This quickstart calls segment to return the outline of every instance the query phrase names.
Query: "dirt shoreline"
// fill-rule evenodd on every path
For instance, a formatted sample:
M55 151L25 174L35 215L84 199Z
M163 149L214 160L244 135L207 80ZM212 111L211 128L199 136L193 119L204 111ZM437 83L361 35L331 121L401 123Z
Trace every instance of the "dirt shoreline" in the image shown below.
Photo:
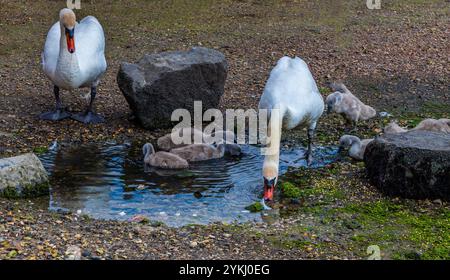
M32 151L38 152L55 141L77 143L116 141L153 141L166 131L146 131L130 120L130 111L116 83L117 70L121 61L136 61L145 53L189 48L198 45L219 49L225 54L229 63L229 72L220 108L255 108L271 68L282 55L298 55L307 61L324 96L329 92L324 85L329 81L342 80L363 101L381 111L388 111L403 125L412 127L425 117L450 117L450 73L448 51L448 39L450 35L450 9L446 0L420 1L390 1L377 11L368 10L363 1L198 1L191 5L178 0L170 3L138 1L96 1L95 5L88 3L77 13L80 18L92 13L104 24L107 37L107 52L108 70L99 87L95 110L106 118L106 124L88 126L69 120L54 123L38 120L36 115L53 107L51 85L40 69L40 54L47 29L56 19L61 3L40 0L29 3L0 0L3 32L0 37L0 156L4 157ZM294 171L283 179L302 186L302 203L300 208L284 202L289 213L271 224L189 226L179 229L161 226L97 220L68 213L53 213L33 202L0 199L0 259L62 259L69 245L80 246L86 259L193 259L363 259L368 244L380 244L383 258L399 258L450 259L450 207L446 202L416 201L383 197L366 182L361 164L343 160L328 170ZM318 127L317 144L326 145L336 142L345 129L343 120L334 114L322 117ZM361 137L374 137L390 119L377 118L361 125L357 133ZM62 92L63 103L74 111L83 110L86 101L78 96L82 91ZM295 131L284 134L284 142L302 143L306 137L303 131Z

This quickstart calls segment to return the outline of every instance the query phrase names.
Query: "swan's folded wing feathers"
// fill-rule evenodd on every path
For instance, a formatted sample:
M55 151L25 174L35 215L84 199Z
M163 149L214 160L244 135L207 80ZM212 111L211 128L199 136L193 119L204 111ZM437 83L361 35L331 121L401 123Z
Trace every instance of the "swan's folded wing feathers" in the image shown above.
M96 18L92 16L89 16L82 19L75 29L75 38L76 50L79 61L80 71L89 70L91 76L99 77L106 69L106 60L104 55L105 43L104 33L102 27Z
M44 51L43 51L41 56L42 60L42 66L44 71L48 76L52 77L55 71L59 54L60 34L60 26L59 22L55 22L49 30L46 39L44 47Z

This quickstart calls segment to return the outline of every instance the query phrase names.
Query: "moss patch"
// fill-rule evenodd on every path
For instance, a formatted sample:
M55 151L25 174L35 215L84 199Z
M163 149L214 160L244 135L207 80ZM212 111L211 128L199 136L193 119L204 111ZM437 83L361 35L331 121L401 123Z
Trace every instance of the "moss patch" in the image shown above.
M38 147L35 147L33 150L34 153L38 155L44 154L44 153L48 152L48 147L42 146Z
M244 208L247 210L251 212L259 212L263 210L264 210L264 206L259 202L256 202Z
M282 182L281 186L281 190L284 197L289 198L298 198L301 196L301 192L299 188L294 185L293 183L289 182Z
M0 192L0 196L6 198L10 199L27 198L33 198L41 196L48 195L49 193L49 188L50 186L48 182L44 182L46 183L43 183L32 185L31 184L19 187L13 187L9 186L4 189Z

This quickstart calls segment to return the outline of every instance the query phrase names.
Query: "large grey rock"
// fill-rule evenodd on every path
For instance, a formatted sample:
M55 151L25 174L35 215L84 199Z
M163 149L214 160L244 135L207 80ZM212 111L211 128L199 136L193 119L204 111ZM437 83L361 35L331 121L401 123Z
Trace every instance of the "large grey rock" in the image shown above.
M0 195L8 198L33 197L49 193L48 175L46 171L37 156L31 153L26 154L14 157L0 159Z
M187 51L177 51L146 55L136 64L122 63L117 76L118 85L125 97L132 111L142 125L148 129L172 127L171 114L176 109L183 108L189 110L193 117L194 101L202 101L203 112L210 108L217 108L221 97L224 91L224 86L227 74L227 62L223 53L207 48L197 47Z
M365 152L364 159L368 175L372 183L383 192L389 195L423 199L426 198L440 198L446 200L450 200L450 135L441 133L425 131L411 131L406 133L392 134L387 134L377 138L368 145Z

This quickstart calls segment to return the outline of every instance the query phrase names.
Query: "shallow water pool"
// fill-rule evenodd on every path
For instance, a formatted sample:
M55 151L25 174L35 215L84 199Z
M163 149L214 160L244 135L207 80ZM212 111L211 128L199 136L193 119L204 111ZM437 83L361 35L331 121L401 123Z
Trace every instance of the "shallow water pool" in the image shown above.
M239 157L229 157L192 164L189 170L173 171L144 168L140 148L125 144L107 143L102 145L61 146L40 157L51 178L50 210L62 209L81 212L96 218L126 220L138 214L144 215L153 220L161 221L170 226L182 226L188 224L205 224L218 221L227 222L261 221L261 213L250 213L244 208L254 202L260 200L262 195L261 172L263 157L258 146L242 145L243 154ZM280 170L284 174L288 168L305 166L307 162L303 158L304 148L288 148L281 151ZM311 168L322 166L334 162L338 150L334 147L319 147L314 150L314 163Z

